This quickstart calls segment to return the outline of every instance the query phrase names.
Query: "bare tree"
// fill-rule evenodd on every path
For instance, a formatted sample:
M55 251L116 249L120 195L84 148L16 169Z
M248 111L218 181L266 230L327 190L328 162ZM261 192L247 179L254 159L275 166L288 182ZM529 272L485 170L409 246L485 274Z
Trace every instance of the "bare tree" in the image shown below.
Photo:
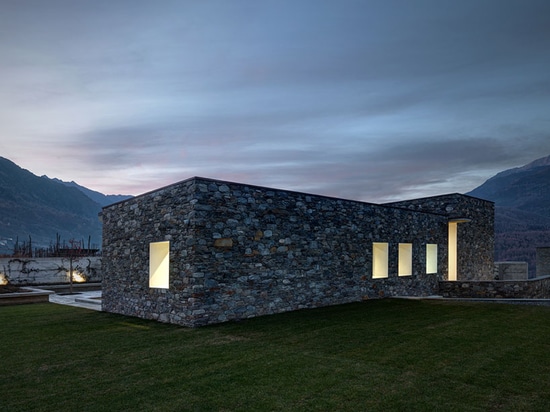
M83 242L75 240L76 239L72 239L68 241L70 246L68 250L69 266L70 293L73 294L73 262L83 256L83 249L82 244Z

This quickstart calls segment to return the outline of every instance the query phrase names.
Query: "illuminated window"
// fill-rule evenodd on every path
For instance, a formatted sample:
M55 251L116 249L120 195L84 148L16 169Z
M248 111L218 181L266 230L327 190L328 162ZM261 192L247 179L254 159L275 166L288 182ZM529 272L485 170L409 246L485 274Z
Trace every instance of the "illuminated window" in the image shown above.
M458 274L458 257L457 244L458 230L457 226L460 222L460 224L471 222L471 219L465 217L455 218L449 220L448 227L448 281L456 281Z
M457 222L449 222L448 227L448 281L457 281Z
M412 275L412 243L400 243L398 251L398 276L408 276Z
M149 288L156 288L169 289L169 247L170 243L167 241L163 242L158 242L150 243L150 249L149 280Z
M427 244L426 247L426 273L428 274L432 274L437 273L438 270L437 265L437 259L438 249L437 244Z
M373 278L388 278L388 243L382 243L375 242L373 245Z

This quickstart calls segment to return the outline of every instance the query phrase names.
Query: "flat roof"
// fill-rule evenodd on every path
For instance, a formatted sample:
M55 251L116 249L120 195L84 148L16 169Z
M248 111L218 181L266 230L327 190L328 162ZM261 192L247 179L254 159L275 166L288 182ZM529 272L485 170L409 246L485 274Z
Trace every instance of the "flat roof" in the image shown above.
M402 206L398 206L399 203L411 202L411 201L450 196L463 196L481 200L492 203L492 202L459 193L453 193L406 200L386 203L376 203L344 198L340 198L332 196L297 191L257 185L198 176L194 176L144 193L135 196L103 207L102 209L106 209L115 205L124 203L162 191L175 187L194 180L199 180L212 183L243 186L264 191L272 191L283 192L315 197L363 204L391 209L397 209L417 213L422 213L443 216L447 214L428 211L411 210Z

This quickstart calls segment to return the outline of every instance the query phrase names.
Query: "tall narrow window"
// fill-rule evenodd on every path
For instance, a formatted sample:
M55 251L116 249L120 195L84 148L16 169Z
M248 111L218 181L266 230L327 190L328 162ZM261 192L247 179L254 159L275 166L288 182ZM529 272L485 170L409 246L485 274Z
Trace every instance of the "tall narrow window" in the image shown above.
M426 273L429 274L433 274L437 273L438 269L437 261L438 257L437 258L438 251L437 244L427 244L426 247Z
M458 223L462 224L466 223L471 222L471 219L466 217L461 217L457 218L449 219L448 226L448 281L456 281L458 277L458 252L457 248L458 240Z
M448 281L457 281L457 222L449 222L448 227Z
M398 253L398 276L408 276L412 275L412 243L400 243Z
M170 244L168 240L162 242L156 242L150 243L150 251L149 255L150 259L149 266L149 288L156 288L169 289L169 248Z
M373 245L373 271L372 278L388 278L388 243L382 243L374 242Z

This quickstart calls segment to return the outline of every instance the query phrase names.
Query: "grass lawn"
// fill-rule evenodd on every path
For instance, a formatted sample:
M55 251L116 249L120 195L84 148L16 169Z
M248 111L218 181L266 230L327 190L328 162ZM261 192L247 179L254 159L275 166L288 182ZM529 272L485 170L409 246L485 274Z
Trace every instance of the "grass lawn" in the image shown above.
M273 410L318 411L547 411L550 407L550 307L386 299L290 313L195 329L191 329L105 313L47 303L6 307L0 307L0 411L269 411Z

